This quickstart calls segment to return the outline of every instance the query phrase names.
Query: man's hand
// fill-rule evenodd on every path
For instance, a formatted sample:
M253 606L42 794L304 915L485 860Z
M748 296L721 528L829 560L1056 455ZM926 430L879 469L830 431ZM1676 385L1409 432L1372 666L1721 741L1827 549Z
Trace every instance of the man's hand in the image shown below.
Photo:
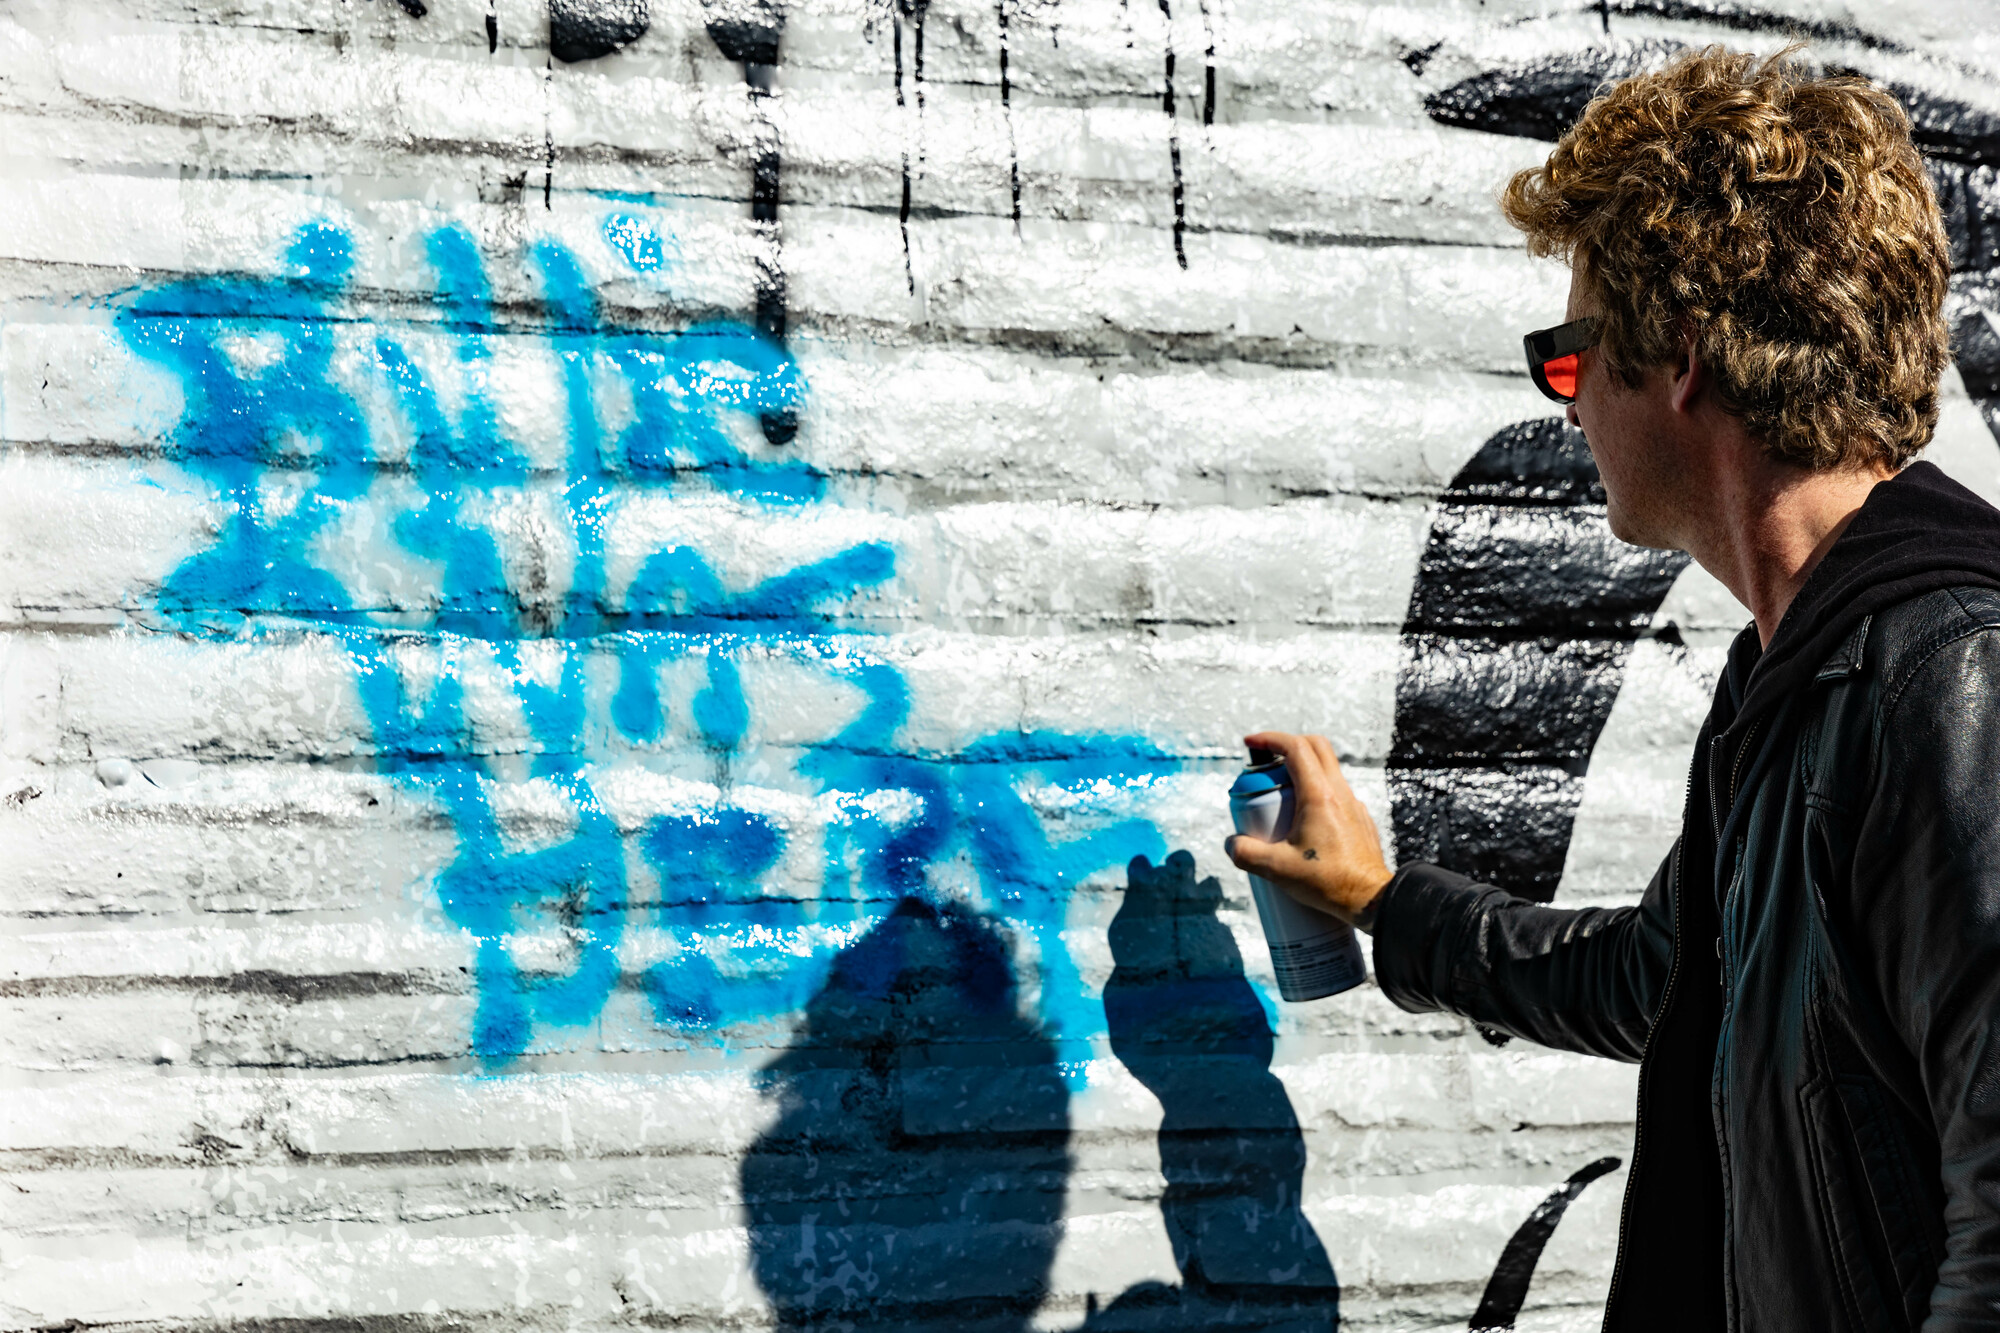
M1282 754L1294 786L1294 817L1288 841L1275 844L1241 834L1230 837L1224 850L1237 867L1263 878L1301 902L1366 929L1372 927L1376 900L1394 875L1382 857L1379 835L1372 819L1348 786L1330 743L1322 736L1266 732L1246 736L1246 744Z

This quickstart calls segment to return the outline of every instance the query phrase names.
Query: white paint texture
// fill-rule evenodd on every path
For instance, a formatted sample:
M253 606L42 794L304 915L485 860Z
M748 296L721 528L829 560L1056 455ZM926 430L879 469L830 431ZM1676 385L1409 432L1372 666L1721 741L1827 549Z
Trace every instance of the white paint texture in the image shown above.
M1219 856L1238 735L1258 724L1330 733L1385 830L1402 629L1436 497L1495 431L1552 415L1520 373L1518 333L1557 319L1565 275L1527 259L1492 198L1545 144L1433 123L1424 96L1481 71L1651 38L1777 46L1784 36L1593 7L1486 4L1044 4L787 2L773 93L756 97L710 34L726 5L650 0L644 34L595 61L551 62L547 7L523 0L176 3L44 1L0 10L0 1033L0 1323L295 1327L764 1327L774 1322L1004 1328L1328 1327L1376 1328L1463 1327L1514 1228L1573 1170L1630 1149L1630 1068L1482 1040L1455 1018L1400 1014L1373 988L1281 1009L1243 880ZM1690 571L1632 652L1586 781L1557 902L1630 902L1673 834L1687 749L1740 607ZM796 435L719 404L777 373L703 360L668 396L743 472L681 469L583 492L696 322L734 321L737 355L780 273ZM1828 55L1987 109L2000 104L2000 31L1986 7L1798 4ZM491 537L505 632L437 620L451 558L408 534L434 485L410 375L435 390L446 430L470 440L480 410L520 457L513 472L467 481L453 531ZM1521 1328L1592 1325L1614 1254L1621 1171L1583 1191L1541 1259ZM343 590L350 619L186 581L254 515L273 530L301 512L326 518L294 554ZM1182 882L1181 937L1143 967L1118 951L1164 937L1129 910L1125 858L1185 847L1220 898ZM242 386L263 464L241 491L189 456L186 428L224 378ZM362 482L329 481L334 426L268 415L311 345L367 448ZM968 915L909 928L901 992L853 1001L827 970L866 957L903 892ZM691 552L721 591L677 590L645 665L621 656L649 559ZM1144 1044L1221 995L1276 1028L1275 1055ZM482 919L453 872L588 845L598 871L559 867ZM186 332L215 301L236 301L207 381L143 353L135 311ZM436 755L400 756L366 681L399 680L412 710L464 693ZM1989 492L2000 456L1954 377L1940 456ZM455 227L483 263L492 305L453 310L429 238ZM870 550L790 612L726 598ZM802 462L822 481L805 502L771 503L734 477ZM306 286L294 238L340 234L353 271ZM620 686L644 674L661 698L657 733L619 724ZM587 296L565 315L535 254L571 259ZM777 153L777 226L751 219L753 169ZM952 838L899 862L884 842L950 816ZM493 993L526 978L524 1028L495 1037ZM721 1009L705 1018L672 1009L704 965ZM246 282L290 300L246 318ZM602 519L600 579L578 531ZM1186 223L1175 259L1175 150Z

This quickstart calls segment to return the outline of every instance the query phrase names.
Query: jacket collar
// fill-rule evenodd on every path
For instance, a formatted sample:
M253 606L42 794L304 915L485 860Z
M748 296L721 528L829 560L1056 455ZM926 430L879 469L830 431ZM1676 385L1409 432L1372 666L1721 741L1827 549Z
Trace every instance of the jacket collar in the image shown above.
M1819 670L1814 679L1815 683L1854 676L1862 670L1867 639L1872 619L1872 615L1863 617Z

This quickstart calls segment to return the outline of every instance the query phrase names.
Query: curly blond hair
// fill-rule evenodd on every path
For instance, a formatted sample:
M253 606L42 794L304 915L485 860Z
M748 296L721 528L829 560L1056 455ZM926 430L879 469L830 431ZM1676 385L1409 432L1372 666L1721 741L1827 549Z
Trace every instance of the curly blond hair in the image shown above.
M1593 99L1541 167L1516 173L1501 198L1504 214L1526 236L1531 254L1564 258L1602 306L1600 354L1622 381L1635 388L1648 368L1676 363L1690 337L1724 404L1773 457L1816 470L1905 465L1930 441L1938 416L1938 384L1950 352L1941 310L1948 282L1948 246L1933 190L1898 102L1860 77L1816 77L1787 50L1765 60L1712 47L1683 54L1662 70L1625 79Z

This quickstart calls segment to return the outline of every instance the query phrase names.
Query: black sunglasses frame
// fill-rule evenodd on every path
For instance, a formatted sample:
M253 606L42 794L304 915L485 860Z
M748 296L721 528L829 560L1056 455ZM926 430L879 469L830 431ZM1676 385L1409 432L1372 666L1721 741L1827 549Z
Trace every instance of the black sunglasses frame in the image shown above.
M1533 331L1524 335L1523 342L1530 375L1538 390L1546 397L1563 405L1574 404L1575 396L1561 394L1551 386L1544 367L1549 362L1579 353L1596 345L1600 338L1600 320L1596 317L1584 317L1552 328Z

